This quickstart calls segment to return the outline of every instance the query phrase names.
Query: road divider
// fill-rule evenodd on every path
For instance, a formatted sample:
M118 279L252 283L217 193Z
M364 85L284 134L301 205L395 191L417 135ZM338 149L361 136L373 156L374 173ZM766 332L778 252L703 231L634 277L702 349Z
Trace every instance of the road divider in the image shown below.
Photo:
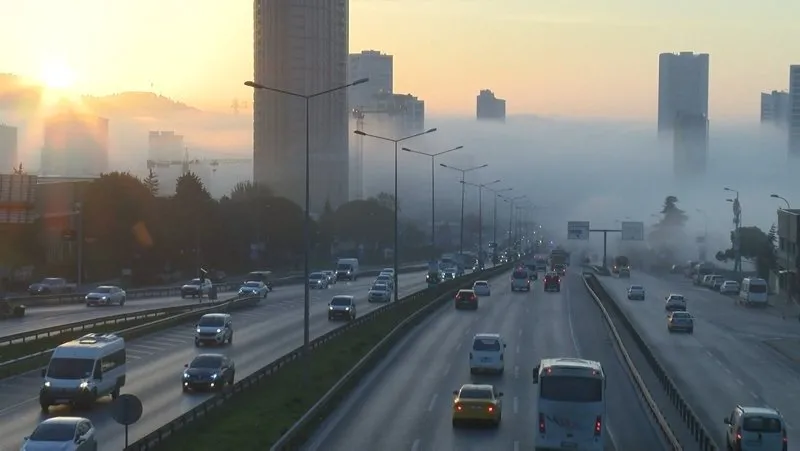
M88 327L71 331L65 331L59 335L54 335L48 338L0 347L0 357L3 361L0 365L0 379L44 367L47 363L55 347L65 342L79 337L89 333L116 333L127 340L131 340L164 329L196 319L207 313L236 310L251 307L258 304L262 299L258 297L236 297L226 300L210 304L202 304L196 308L172 309L161 309L168 312L161 315L143 315L136 319L123 323L107 322L103 324L101 320L95 320L96 327L92 328ZM28 350L26 354L13 356L11 352L19 353L19 349ZM119 324L124 324L127 328L119 330ZM34 344L39 347L33 349Z
M19 296L6 298L12 308L18 306L23 306L27 308L69 304L78 304L85 303L86 292L55 295ZM126 301L164 297L179 297L181 286L157 287L126 290ZM298 274L277 278L272 281L274 287L303 283L303 274ZM215 284L219 293L236 291L240 288L243 281L236 280L231 282L224 282ZM399 272L403 273L427 270L427 264L417 263L411 263L400 268ZM362 270L359 275L366 277L377 275L382 269L390 265L378 266Z
M469 274L410 295L372 311L310 342L311 353L305 357L301 346L246 377L177 418L129 446L125 451L162 449L172 451L206 449L203 445L222 442L230 449L298 449L311 432L352 388L362 374L384 355L395 341L434 308L451 299L457 289L471 286L474 281L495 276L510 268L506 265L480 272Z
M613 310L613 315L618 318L633 339L637 347L645 359L658 380L668 398L675 408L697 444L700 451L718 451L718 447L708 430L701 422L698 416L690 406L649 346L641 337L639 332L621 308L617 305L617 301L614 297L609 295L595 274L587 272L584 275L584 283L599 307L608 323L617 344L635 381L637 386L665 439L674 450L684 449L678 442L674 433L654 401L632 361L612 321L609 310Z

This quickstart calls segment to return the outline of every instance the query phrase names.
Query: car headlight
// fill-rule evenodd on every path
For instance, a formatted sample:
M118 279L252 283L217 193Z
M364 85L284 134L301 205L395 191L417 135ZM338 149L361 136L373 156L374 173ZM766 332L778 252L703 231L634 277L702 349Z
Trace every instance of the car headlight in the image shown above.
M333 310L333 306L329 306L329 310Z
M200 333L201 331L202 330L198 327L196 330L196 333Z
M350 307L345 307L345 311L349 311L350 309Z
M48 388L52 385L51 384L49 381L45 381L44 383L44 387L47 388Z
M107 296L103 296L102 299L102 300L107 301L108 299L108 297Z
M183 378L185 379L189 378L189 374L188 374L184 372L183 374Z
M216 379L218 376L218 374L214 373L216 374L212 374L211 377L212 380Z
M88 382L83 380L79 386L80 389L87 390L89 386Z
M217 328L219 329L216 330L216 334L217 332L218 334L222 332L222 329Z

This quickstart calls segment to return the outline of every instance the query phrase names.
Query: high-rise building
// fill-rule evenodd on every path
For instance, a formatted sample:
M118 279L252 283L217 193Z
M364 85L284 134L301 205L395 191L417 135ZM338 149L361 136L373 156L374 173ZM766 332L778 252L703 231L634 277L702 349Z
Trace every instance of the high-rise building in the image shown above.
M506 100L498 98L495 95L491 90L486 89L481 91L477 97L476 116L478 120L494 120L505 121L506 115Z
M0 174L8 174L12 172L15 167L19 164L18 157L18 132L16 127L0 124Z
M254 80L259 84L303 95L309 95L347 84L349 0L254 0ZM303 207L305 198L306 104L302 98L256 88L254 95L254 182L267 184L276 192ZM348 200L349 176L347 90L341 90L310 99L308 115L310 159L310 195L312 212L321 212L327 200L335 208Z
M353 81L369 77L369 82L351 88L348 94L348 100L351 109L361 108L371 110L375 102L375 94L393 94L393 56L373 50L366 50L358 53L348 55L348 80Z
M789 88L789 151L790 155L796 156L800 156L800 65L790 65Z
M691 114L679 112L673 123L673 159L675 176L682 178L704 175L706 171L708 151L708 120L705 115L697 114Z
M665 53L659 54L658 120L658 132L671 132L674 124L679 113L691 115L700 115L708 117L709 69L709 54L695 54L691 52L682 52L678 54Z
M40 175L47 175L71 177L80 177L97 176L108 171L109 149L109 119L72 111L65 111L45 119L44 140L44 145L42 149Z
M410 94L379 94L375 96L375 105L376 111L380 111L390 117L397 135L404 135L416 133L423 131L425 127L425 102Z
M761 98L760 121L763 123L769 123L780 127L784 127L788 126L789 119L790 97L788 92L782 91L773 91L770 93L761 93Z

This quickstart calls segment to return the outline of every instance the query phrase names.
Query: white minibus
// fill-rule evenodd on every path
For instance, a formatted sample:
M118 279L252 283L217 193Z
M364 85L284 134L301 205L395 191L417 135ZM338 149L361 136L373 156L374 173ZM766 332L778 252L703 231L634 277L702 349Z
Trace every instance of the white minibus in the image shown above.
M768 286L766 280L759 278L744 278L741 285L739 296L739 303L749 306L755 305L757 306L766 307L768 303Z

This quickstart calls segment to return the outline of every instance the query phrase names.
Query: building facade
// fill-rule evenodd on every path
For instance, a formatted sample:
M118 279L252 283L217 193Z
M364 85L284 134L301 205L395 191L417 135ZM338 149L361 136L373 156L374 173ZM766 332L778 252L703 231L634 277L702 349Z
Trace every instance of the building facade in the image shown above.
M778 266L775 278L778 281L771 283L773 290L793 293L796 297L800 289L800 283L798 283L800 272L800 249L797 248L800 241L800 210L796 209L778 209L777 236L778 240L776 253Z
M348 40L348 0L254 0L254 81L262 85L303 95L309 95L347 84ZM306 106L304 99L257 88L254 92L254 158L253 181L269 185L278 195L286 197L303 207L305 198ZM310 188L311 212L321 212L327 200L334 208L348 201L349 178L348 117L347 90L341 90L309 99L308 123L310 156Z
M706 116L697 114L678 113L673 124L673 152L674 174L679 178L705 175L706 170L708 153L708 120Z
M96 176L108 171L109 149L109 119L71 111L60 113L45 119L44 144L41 154L41 165L40 174L47 176L84 177Z
M773 91L770 93L761 93L760 118L761 123L768 123L783 128L788 126L789 122L790 96L788 92L782 91Z
M353 81L369 77L369 82L351 88L348 94L350 109L373 109L375 95L380 94L393 94L393 56L373 50L367 50L357 53L348 55L348 80Z
M487 90L481 90L476 100L476 116L478 120L486 120L505 121L506 115L506 100L498 98L495 95L491 90L485 89Z
M789 77L789 116L788 120L789 124L789 154L795 157L800 156L800 65L791 65Z
M659 54L658 118L658 132L672 132L678 114L700 115L708 117L709 69L709 55L689 52L682 52L678 54L665 53Z
M1 124L0 125L0 174L7 174L12 172L14 168L18 166L19 162L18 145L18 128Z

